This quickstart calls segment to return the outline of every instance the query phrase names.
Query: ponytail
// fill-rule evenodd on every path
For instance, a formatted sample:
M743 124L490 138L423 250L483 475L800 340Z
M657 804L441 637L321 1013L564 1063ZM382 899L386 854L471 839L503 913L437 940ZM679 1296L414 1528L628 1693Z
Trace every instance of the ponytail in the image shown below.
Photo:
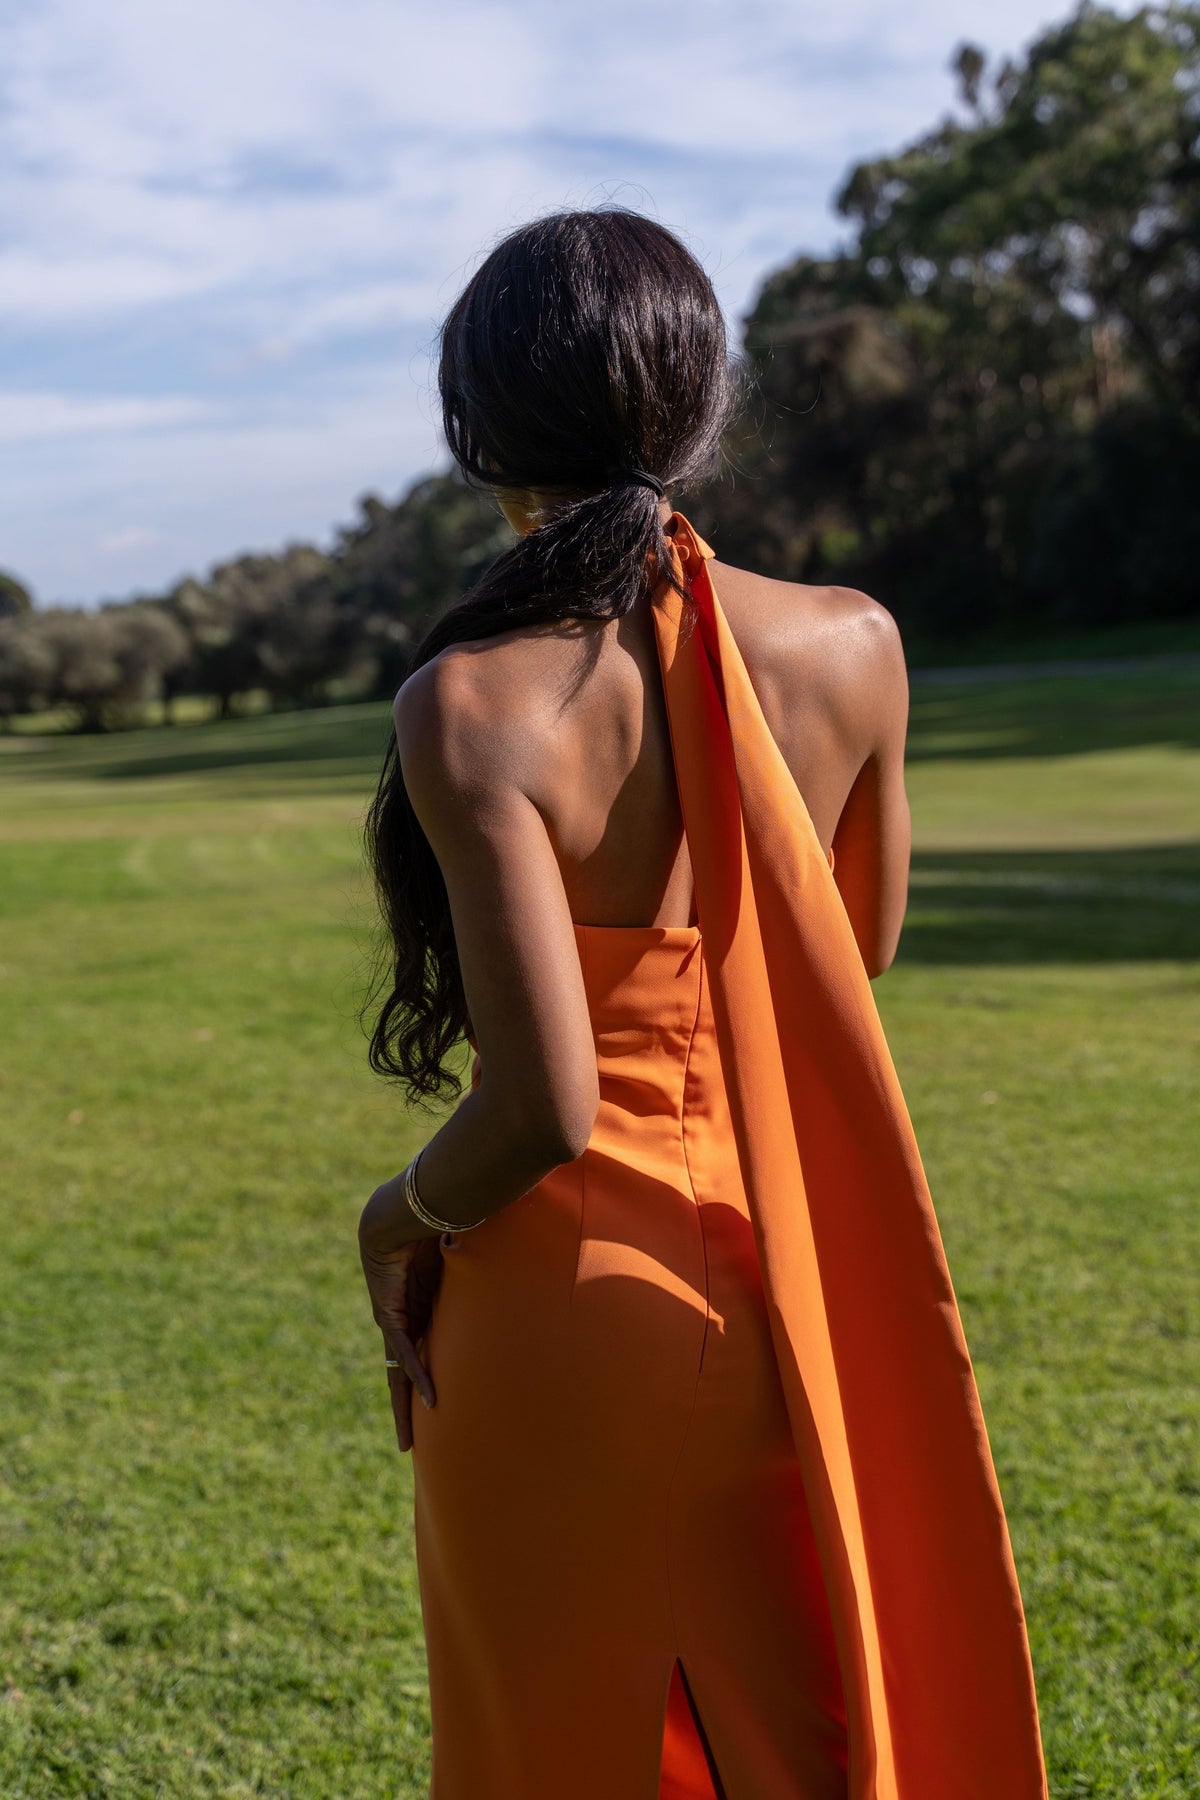
M704 271L672 234L638 215L617 211L559 214L516 232L494 250L454 306L443 328L439 380L446 442L467 479L491 489L533 493L549 501L547 519L494 561L471 590L432 625L413 652L409 674L451 645L558 620L609 621L625 615L665 578L681 593L658 500L664 489L692 485L712 472L734 395L720 309ZM388 938L387 966L366 1005L385 993L370 1037L370 1066L404 1085L412 1102L430 1102L462 1090L448 1058L469 1022L444 879L407 796L393 735L366 822L367 853Z

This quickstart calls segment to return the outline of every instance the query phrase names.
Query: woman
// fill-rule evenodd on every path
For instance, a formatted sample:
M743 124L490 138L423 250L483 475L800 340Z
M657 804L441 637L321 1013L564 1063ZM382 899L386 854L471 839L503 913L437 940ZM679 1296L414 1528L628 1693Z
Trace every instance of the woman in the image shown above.
M731 382L721 315L706 275L674 236L636 214L613 211L553 216L507 237L468 284L443 327L440 386L448 444L467 478L490 486L520 538L424 639L395 704L396 734L370 820L375 875L394 946L394 980L373 1036L373 1063L420 1099L453 1086L450 1059L464 1030L476 1051L469 1093L408 1167L375 1190L359 1228L363 1267L385 1344L399 1445L414 1452L417 1554L430 1672L435 1800L1040 1800L1045 1784L1021 1603L979 1406L927 1189L868 983L892 961L904 910L909 842L902 769L907 700L903 657L891 618L863 594L774 583L720 564L670 499L708 475L730 410Z

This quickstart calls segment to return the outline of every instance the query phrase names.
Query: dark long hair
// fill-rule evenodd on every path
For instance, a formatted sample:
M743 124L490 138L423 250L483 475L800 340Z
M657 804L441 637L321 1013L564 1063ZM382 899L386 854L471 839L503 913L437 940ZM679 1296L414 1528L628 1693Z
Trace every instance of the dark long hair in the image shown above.
M514 231L492 251L452 307L440 333L439 389L445 438L467 481L489 488L548 496L547 520L496 559L470 591L431 626L412 654L410 673L451 644L555 620L609 621L627 613L650 585L674 575L656 491L630 471L647 473L669 489L687 489L712 474L735 391L720 306L704 270L676 236L643 216L616 209L555 214ZM385 993L369 1043L372 1068L405 1084L411 1100L424 1102L461 1089L447 1058L469 1022L446 893L438 863L410 806L393 737L366 823L366 847L389 940L383 972L368 1006Z

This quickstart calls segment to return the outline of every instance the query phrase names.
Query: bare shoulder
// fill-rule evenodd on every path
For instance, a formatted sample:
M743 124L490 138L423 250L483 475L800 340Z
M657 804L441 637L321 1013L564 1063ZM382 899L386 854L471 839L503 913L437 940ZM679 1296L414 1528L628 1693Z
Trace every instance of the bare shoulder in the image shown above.
M478 640L447 646L406 678L392 703L397 745L407 785L435 786L440 792L480 797L521 786L531 754L530 694L538 691L513 664L520 652L507 633L502 638Z
M885 606L861 590L837 585L814 585L777 580L714 561L711 571L720 602L768 717L790 715L797 706L818 704L851 731L858 720L882 706L907 705L907 677L903 646L896 622Z
M467 791L485 784L494 763L494 739L499 723L482 687L475 663L455 646L437 654L407 677L396 695L393 710L397 744L406 782Z
M842 664L861 666L862 660L903 663L903 652L897 624L887 608L860 589L833 585L813 585L770 578L714 561L713 580L728 621L743 651L770 656L773 651L793 649L800 642L820 654L822 666L836 673Z

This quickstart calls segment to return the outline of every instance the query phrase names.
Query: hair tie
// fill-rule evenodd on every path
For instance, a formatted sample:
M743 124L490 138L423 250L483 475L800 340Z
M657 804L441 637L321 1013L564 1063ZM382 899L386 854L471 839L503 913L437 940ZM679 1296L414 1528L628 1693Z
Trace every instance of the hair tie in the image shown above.
M634 468L628 468L622 472L623 479L643 486L652 490L661 498L665 492L664 484L659 478L645 471Z

